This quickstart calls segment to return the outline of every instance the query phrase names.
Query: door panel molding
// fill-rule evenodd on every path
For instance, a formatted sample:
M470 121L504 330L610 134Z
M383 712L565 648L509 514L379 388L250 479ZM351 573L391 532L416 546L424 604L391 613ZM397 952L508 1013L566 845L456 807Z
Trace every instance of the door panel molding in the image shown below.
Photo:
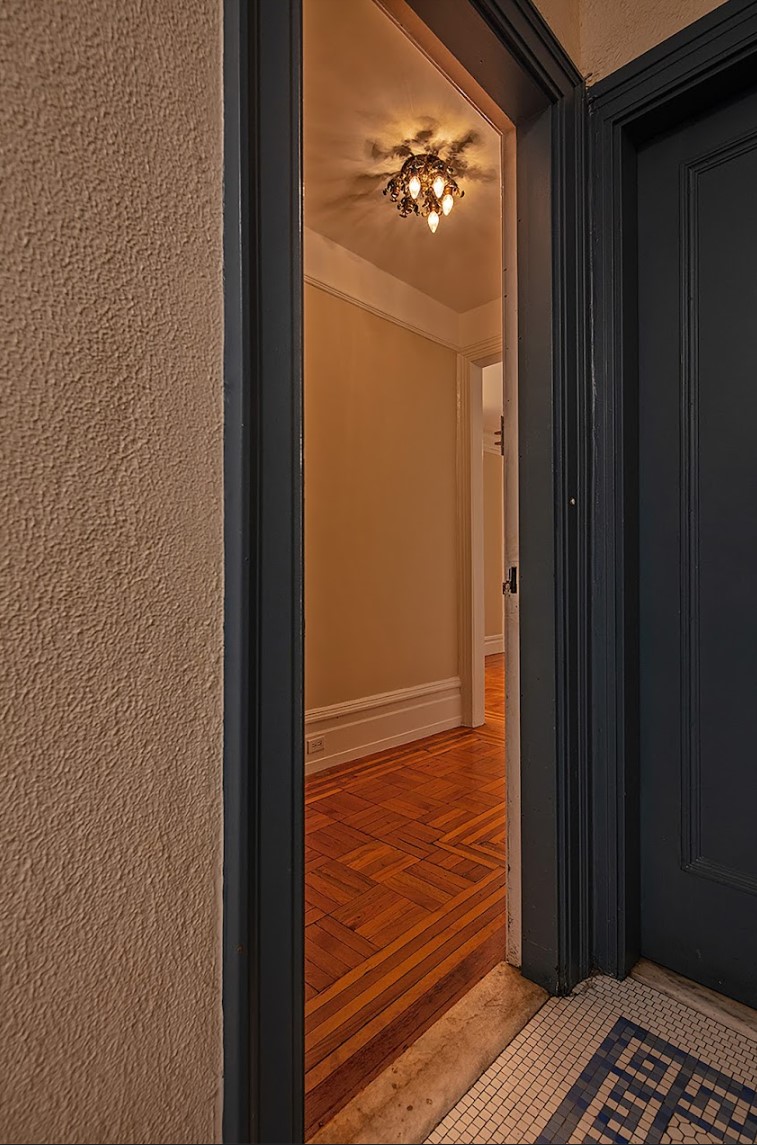
M681 846L682 868L692 870L701 854L700 704L699 668L700 654L698 617L699 613L699 459L698 280L698 241L697 166L684 164L680 174L679 301L681 320L681 371L679 397L679 414L681 430L680 474L681 614Z
M746 873L711 860L700 854L695 853L694 857L682 864L684 870L740 891L757 894L757 881Z
M757 895L757 879L748 872L738 870L706 854L702 838L702 821L700 736L700 611L699 452L700 434L699 411L699 241L700 237L699 186L702 175L735 160L757 148L757 132L749 132L682 165L680 181L680 263L681 365L680 409L681 438L680 515L681 547L681 796L681 866L685 871Z
M634 479L637 454L636 235L636 150L645 140L753 84L757 62L757 4L752 0L728 0L725 4L588 90L592 216L592 374L593 378L592 605L592 697L591 754L593 889L592 960L596 968L622 978L638 959L640 946L639 824L637 544L638 510ZM706 874L714 877L711 863Z

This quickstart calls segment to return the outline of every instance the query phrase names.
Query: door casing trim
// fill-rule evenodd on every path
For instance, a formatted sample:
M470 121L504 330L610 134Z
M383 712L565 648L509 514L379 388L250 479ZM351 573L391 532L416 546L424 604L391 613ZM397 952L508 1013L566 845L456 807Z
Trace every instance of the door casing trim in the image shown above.
M225 400L225 524L224 931L223 976L225 1142L290 1142L303 1140L303 816L302 400L301 107L301 0L224 0L225 178L224 182ZM529 0L412 0L411 6L445 43L455 44L467 68L480 71L518 128L520 402L521 683L524 973L556 993L567 991L588 972L588 762L588 383L585 356L585 104L581 78Z
M593 440L592 445L592 690L591 713L592 865L592 963L596 969L623 978L640 957L639 807L637 549L638 512L634 490L637 455L636 397L637 393L636 328L636 151L644 141L753 83L757 70L757 3L753 0L728 0L723 5L589 89L591 207Z

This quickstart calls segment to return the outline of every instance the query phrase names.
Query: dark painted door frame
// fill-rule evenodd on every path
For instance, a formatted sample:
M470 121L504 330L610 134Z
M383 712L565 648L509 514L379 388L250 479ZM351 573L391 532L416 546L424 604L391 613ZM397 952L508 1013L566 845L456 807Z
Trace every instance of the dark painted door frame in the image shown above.
M224 1019L224 1140L228 1142L293 1142L302 1141L304 1072L303 899L302 307L301 214L301 0L225 0L224 100L225 104L224 281L226 304L225 355L225 817L223 995ZM589 970L588 801L588 372L585 367L585 102L580 77L528 0L410 0L411 6L515 122L518 129L520 464L523 971L555 992L565 992Z
M640 954L639 810L637 593L638 573L638 509L636 501L637 430L636 199L636 150L643 141L755 83L757 72L757 3L753 0L732 0L589 90L591 179L593 440L592 547L592 885L592 962L596 968L619 977L626 975Z

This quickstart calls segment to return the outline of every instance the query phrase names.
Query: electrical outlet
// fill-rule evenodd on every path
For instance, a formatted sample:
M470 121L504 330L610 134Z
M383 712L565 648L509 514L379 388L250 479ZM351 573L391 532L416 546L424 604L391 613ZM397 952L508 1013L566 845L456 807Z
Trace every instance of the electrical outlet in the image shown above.
M319 736L306 739L306 747L308 755L316 754L325 750L325 741L323 736Z

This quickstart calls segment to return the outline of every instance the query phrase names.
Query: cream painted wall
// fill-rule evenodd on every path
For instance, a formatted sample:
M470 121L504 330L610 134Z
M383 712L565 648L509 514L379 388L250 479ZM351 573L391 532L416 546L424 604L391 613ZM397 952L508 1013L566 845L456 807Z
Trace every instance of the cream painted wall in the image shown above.
M456 536L456 356L453 351L309 284L305 293L305 445L306 709L317 708L458 675Z
M208 1142L219 1138L221 1066L221 986L222 548L221 7L218 0L94 0L66 5L55 0L9 0L3 5L1 129L4 152L0 257L4 278L0 365L4 478L0 485L3 743L0 770L2 793L0 1133L5 1142Z
M503 635L503 600L502 585L504 577L503 554L504 523L503 518L503 461L500 455L485 451L483 455L484 534L485 598L485 637Z
M606 76L720 5L724 0L535 0L536 5L559 39L590 84Z

